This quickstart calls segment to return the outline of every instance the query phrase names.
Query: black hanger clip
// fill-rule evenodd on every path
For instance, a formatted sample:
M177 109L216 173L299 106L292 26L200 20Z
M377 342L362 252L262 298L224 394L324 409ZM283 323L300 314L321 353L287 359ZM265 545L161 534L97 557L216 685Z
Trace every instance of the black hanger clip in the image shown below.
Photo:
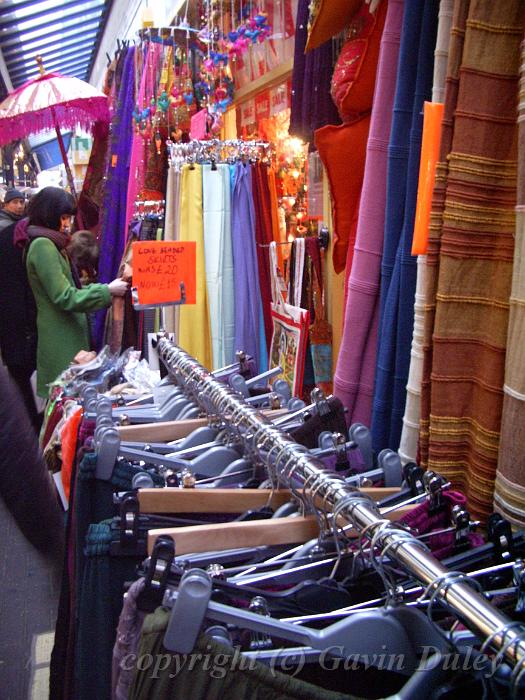
M119 523L120 535L120 542L122 547L130 546L135 546L137 542L139 534L139 525L140 505L137 497L135 493L125 493L120 500L120 519Z
M487 539L493 543L495 550L495 558L496 562L507 562L514 559L514 552L512 528L509 521L504 518L498 513L494 513L489 516L487 523Z
M137 602L137 608L144 612L153 612L157 607L161 605L166 588L171 566L175 557L175 544L172 538L167 536L157 538L148 564L148 568L145 577L145 585L143 590L139 596Z
M239 364L239 371L238 373L246 379L247 377L251 376L251 371L250 366L248 361L248 357L244 351L240 350L236 352L236 359Z
M423 476L423 481L429 500L429 514L433 514L440 511L444 506L442 495L444 480L441 476L431 471L426 471Z
M328 227L324 224L320 229L318 233L318 237L319 245L322 250L326 250L329 245L329 239L330 233Z
M464 551L469 548L469 541L468 536L471 530L471 526L470 515L468 511L460 505L457 504L452 508L451 515L452 522L455 527L455 548L456 552Z
M523 615L525 612L525 561L522 559L517 559L513 565L513 582L517 588L517 595L515 612Z
M332 434L332 438L336 456L335 467L336 472L348 472L350 469L350 464L348 459L346 437L341 433L337 432Z
M311 401L315 406L319 416L323 416L327 415L331 413L331 409L327 399L324 393L321 389L316 387L312 390L310 395Z
M409 462L403 466L404 479L408 487L414 496L424 493L425 489L423 478L425 471L414 462Z

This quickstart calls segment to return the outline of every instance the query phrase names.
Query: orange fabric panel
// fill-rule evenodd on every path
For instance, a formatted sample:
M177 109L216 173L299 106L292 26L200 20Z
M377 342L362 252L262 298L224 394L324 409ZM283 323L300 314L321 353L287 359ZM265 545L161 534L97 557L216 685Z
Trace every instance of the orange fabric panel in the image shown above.
M78 435L80 424L83 414L83 408L78 408L67 420L64 425L61 432L61 440L62 462L61 477L64 490L66 496L69 502L70 490L70 486L72 470L76 455L77 447Z

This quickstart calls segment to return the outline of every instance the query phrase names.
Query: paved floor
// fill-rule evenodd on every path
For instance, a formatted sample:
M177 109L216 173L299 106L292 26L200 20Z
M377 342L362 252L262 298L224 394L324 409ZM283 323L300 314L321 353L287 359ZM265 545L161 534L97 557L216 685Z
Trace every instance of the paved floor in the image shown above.
M52 648L60 581L56 571L49 564L24 538L0 498L0 700L46 700L48 696L48 683L49 661Z

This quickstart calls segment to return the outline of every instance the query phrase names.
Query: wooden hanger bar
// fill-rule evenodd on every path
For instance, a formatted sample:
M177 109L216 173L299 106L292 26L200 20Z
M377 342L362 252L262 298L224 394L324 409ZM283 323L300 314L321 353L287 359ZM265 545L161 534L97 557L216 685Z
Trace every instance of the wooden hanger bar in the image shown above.
M265 546L284 544L294 544L307 541L318 536L319 532L317 519L313 516L303 517L299 516L266 520L203 525L174 528L155 529L148 532L148 553L151 553L156 540L159 536L171 536L175 542L175 551L177 556L193 553L200 553L210 551L222 551L234 548ZM384 515L391 521L397 520L411 510L414 506L405 506ZM347 531L347 535L352 536L352 532Z
M179 439L186 437L197 428L209 425L205 418L187 419L186 420L139 424L127 426L118 426L120 437L122 441L166 442Z
M317 536L319 531L317 521L314 516L281 518L270 520L226 523L153 530L148 531L148 552L151 552L157 537L164 535L171 536L175 542L175 551L177 556L186 554L210 551L221 551L233 548L253 547L269 545L292 544L299 542L305 542Z
M187 437L194 429L208 425L208 421L205 417L185 420L138 424L127 426L117 426L122 441L166 442ZM271 418L278 417L287 413L285 409L269 410L262 410L263 414Z
M273 491L269 489L229 489L225 488L205 489L192 489L168 488L155 488L139 489L138 494L141 513L242 513L251 509L261 508L268 505L275 509L292 499L290 491L285 489ZM398 493L399 488L363 488L359 490L377 501Z

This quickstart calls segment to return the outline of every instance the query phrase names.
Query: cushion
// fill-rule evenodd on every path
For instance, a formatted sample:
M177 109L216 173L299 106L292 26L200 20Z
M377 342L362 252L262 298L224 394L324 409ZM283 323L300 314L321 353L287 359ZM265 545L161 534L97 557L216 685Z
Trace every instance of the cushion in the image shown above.
M332 98L343 121L350 121L358 115L371 109L373 101L374 89L382 35L387 11L387 2L381 2L375 14L371 14L368 5L364 4L352 20L348 32L348 38L342 49L335 66L332 81L331 90Z
M333 265L336 273L342 272L347 265L351 268L357 225L358 211L366 158L366 151L370 121L369 113L352 122L338 126L327 126L315 131L315 143L328 176L333 209L333 224L334 230L332 251Z

